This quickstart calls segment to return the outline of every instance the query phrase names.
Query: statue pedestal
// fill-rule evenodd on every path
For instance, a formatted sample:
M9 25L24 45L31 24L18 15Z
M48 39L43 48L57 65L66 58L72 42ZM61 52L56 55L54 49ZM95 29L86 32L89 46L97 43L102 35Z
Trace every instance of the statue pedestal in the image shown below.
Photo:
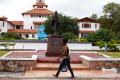
M48 42L47 49L46 56L55 57L62 55L62 48L63 40L63 36L57 35L53 35L48 37Z

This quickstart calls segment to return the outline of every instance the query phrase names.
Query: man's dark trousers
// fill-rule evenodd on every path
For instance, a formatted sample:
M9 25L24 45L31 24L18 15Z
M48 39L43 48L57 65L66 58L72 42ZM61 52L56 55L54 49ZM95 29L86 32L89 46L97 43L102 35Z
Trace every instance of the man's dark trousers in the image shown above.
M72 77L74 77L74 74L72 69L70 65L70 58L64 58L66 59L62 59L64 60L62 61L56 74L56 76L58 76L64 65L65 66L66 65L70 72Z

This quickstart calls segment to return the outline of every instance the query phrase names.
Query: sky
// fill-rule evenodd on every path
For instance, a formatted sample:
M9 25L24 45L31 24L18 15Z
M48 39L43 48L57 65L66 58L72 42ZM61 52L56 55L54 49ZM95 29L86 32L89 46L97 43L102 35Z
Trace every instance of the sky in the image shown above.
M93 14L97 14L99 16L103 15L103 6L109 3L109 2L113 2L120 3L120 0L45 0L45 2L48 6L48 9L54 12L54 11L58 11L58 13L62 13L68 16L74 17L78 18L89 17ZM5 16L9 19L7 20L23 20L22 14L20 14L29 10L33 9L33 4L37 3L36 2L36 0L0 0L0 18L1 16Z

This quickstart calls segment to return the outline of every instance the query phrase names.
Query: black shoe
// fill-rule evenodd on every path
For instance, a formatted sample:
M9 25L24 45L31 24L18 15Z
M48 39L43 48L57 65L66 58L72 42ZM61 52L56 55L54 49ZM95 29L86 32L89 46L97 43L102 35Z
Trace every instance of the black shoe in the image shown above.
M70 77L73 79L76 77L74 76Z
M71 79L74 79L76 77L72 76Z
M56 75L52 75L57 78L59 77Z

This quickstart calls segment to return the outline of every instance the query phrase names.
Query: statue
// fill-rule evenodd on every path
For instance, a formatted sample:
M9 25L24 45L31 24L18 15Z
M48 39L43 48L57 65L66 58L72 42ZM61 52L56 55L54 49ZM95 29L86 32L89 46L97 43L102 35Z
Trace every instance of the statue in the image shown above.
M52 18L52 24L54 32L54 34L58 34L57 33L56 31L59 24L59 19L57 11L55 11L55 13Z
M39 25L38 32L38 38L39 40L43 40L49 36L45 33L45 27L46 26L42 25L40 27Z
M60 23L57 11L55 11L55 13L52 17L52 24L54 32L54 35L52 35L48 36L48 42L47 49L46 56L53 57L59 56L62 55L63 48L62 47L63 41L62 43L63 39L63 36L62 35L58 35L57 31L59 27L58 28L59 24L59 21Z

